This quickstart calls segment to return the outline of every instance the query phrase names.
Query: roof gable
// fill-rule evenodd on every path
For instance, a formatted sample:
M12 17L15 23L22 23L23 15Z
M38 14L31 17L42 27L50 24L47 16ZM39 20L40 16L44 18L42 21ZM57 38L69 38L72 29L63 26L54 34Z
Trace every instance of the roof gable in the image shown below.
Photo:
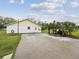
M17 25L19 22L19 24L23 23L21 24L28 22L32 23L32 25L40 26L41 28L41 26L36 23L33 22L33 21L26 19L23 20L18 22L17 22L6 25L8 26ZM28 25L29 25L29 24L28 23Z

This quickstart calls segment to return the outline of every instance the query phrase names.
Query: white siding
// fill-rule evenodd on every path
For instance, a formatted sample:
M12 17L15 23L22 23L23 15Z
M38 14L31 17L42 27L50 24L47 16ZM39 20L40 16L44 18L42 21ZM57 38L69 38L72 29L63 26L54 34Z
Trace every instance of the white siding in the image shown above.
M7 33L11 33L12 30L14 30L14 33L17 33L17 26L7 26Z
M19 33L28 33L37 32L41 32L41 27L37 26L39 27L31 26L26 26L28 25L24 26L19 26ZM7 33L11 33L11 30L14 30L14 33L18 33L18 29L17 26L7 26ZM30 27L30 29L27 28ZM35 29L36 28L38 29Z

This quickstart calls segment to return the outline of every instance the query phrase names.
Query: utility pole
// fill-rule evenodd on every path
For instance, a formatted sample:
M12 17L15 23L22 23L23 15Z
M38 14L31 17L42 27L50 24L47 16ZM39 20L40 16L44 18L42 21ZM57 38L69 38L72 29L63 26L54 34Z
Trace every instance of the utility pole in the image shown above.
M17 28L17 32L19 35L19 18L18 21Z

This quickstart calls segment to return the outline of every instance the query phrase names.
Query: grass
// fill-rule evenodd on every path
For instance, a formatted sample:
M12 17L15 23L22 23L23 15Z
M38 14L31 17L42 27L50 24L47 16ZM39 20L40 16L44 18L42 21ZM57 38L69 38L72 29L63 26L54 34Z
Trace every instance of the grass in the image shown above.
M46 30L42 30L43 33L48 33L48 29L44 29ZM52 33L52 30L49 31Z
M41 32L48 33L48 29L46 29Z
M74 33L73 31L71 37L75 38L79 38L79 31L75 31ZM45 33L48 33L48 29L46 29L41 32ZM49 31L52 33L52 30Z
M7 32L0 30L0 59L2 59L2 57L9 54L14 52L15 51L18 44L20 40L20 36L18 35L9 35L5 33Z
M76 32L72 32L72 36L79 38L79 31L74 31Z

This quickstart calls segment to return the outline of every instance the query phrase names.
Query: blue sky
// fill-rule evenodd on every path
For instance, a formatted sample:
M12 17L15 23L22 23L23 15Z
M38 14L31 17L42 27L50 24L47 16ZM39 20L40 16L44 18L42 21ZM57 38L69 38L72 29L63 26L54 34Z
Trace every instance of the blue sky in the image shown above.
M38 0L24 0L24 3L21 3L21 0L15 0L15 2L13 3L9 2L12 0L1 0L0 3L0 16L5 16L12 17L16 18L14 17L19 18L27 18L30 14L32 12L31 8L31 4L34 3L38 3L42 2L42 0L36 1Z
M30 18L40 19L41 21L45 21L50 22L54 20L59 21L71 21L76 23L77 25L79 22L79 0L1 0L0 3L0 16L11 17L18 19L19 17L19 19Z

